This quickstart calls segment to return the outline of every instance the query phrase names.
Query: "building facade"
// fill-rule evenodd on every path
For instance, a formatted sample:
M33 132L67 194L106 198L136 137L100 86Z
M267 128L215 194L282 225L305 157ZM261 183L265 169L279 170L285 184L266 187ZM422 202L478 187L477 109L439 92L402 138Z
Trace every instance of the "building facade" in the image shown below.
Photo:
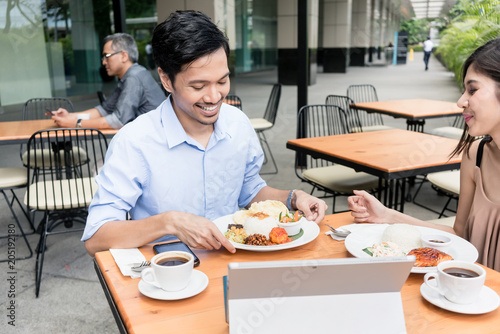
M72 99L82 98L114 88L115 79L107 77L101 63L102 40L106 35L116 32L127 32L137 40L140 56L139 63L150 69L157 76L151 57L146 50L156 23L164 20L173 11L181 9L193 9L205 12L225 31L230 41L231 53L230 65L235 79L243 73L265 70L276 69L278 74L277 81L283 84L294 85L297 81L297 22L299 14L297 0L114 0L104 1L76 0L54 1L25 0L0 2L0 60L0 114L9 112L9 106L18 106L30 98L39 97L67 96ZM391 42L403 16L409 17L407 8L401 0L308 0L307 20L310 76L309 83L314 85L316 72L347 73L349 66L365 66L376 60L384 46Z

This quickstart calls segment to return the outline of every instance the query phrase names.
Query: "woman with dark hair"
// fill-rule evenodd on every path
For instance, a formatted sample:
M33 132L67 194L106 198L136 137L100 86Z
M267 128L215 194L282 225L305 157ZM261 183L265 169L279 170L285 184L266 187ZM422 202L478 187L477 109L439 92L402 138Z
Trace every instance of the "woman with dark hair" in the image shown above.
M463 71L464 92L457 103L463 112L466 123L463 134L452 155L463 153L460 172L460 193L456 219L453 227L425 222L385 207L373 196L363 191L355 191L355 195L348 198L349 207L356 222L363 223L404 223L435 228L456 234L470 241L480 253L477 261L500 272L500 179L498 175L500 168L500 117L500 39L497 38L480 47L470 55L464 64ZM476 138L485 136L480 141Z

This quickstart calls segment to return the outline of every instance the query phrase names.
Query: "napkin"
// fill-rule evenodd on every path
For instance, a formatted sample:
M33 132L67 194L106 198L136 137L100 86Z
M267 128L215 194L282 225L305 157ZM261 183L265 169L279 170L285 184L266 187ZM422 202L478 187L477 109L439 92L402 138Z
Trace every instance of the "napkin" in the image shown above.
M113 257L121 272L125 276L129 276L132 278L141 278L141 272L135 272L131 270L132 264L136 263L140 263L146 260L144 256L139 250L138 248L133 248L129 249L109 249Z
M326 233L325 231L325 235L330 235L332 239L339 241L342 241L346 239L346 237L342 237L335 234L331 231L327 231Z

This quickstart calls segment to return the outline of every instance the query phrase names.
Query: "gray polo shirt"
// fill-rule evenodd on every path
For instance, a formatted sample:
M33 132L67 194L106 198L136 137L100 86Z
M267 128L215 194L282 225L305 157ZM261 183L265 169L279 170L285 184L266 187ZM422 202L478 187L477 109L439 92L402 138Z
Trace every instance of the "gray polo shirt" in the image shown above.
M165 99L165 95L159 85L145 68L138 64L133 64L118 83L117 86L110 96L100 105L95 107L106 120L111 127L118 129L134 119L141 114L148 112L157 108Z

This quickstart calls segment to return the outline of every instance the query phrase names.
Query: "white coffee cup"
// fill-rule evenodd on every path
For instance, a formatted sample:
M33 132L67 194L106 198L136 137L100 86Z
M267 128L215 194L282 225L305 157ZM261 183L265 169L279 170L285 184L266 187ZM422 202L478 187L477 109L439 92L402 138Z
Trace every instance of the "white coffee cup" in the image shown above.
M192 254L181 251L171 251L160 253L153 257L151 261L151 267L143 270L141 276L145 282L169 292L180 291L188 286L193 271L194 263L194 258Z
M477 299L484 284L486 276L486 271L480 266L469 262L454 260L439 263L437 267L437 272L428 273L424 276L424 280L427 285L450 301L459 304L468 304L472 303ZM429 279L435 278L434 282Z

